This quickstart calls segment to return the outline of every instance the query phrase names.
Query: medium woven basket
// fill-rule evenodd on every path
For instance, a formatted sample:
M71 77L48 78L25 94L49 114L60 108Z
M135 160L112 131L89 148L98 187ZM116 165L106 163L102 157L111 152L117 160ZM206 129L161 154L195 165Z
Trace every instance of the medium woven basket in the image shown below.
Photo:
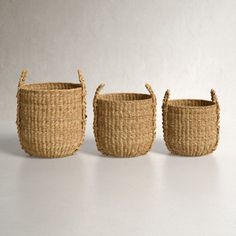
M19 80L17 96L17 125L19 140L22 148L27 153L33 156L46 157L62 157L72 155L77 150L78 150L83 141L85 131L86 119L86 104L85 100L86 92L86 88L82 74L78 70L80 84L68 83L50 83L24 84L27 76L27 71L23 71Z
M205 155L214 151L218 145L219 135L219 122L220 110L218 100L214 90L211 90L211 101L203 100L186 99L180 100L169 100L169 90L167 90L164 97L162 109L163 113L163 125L164 139L167 147L170 152L174 154L185 156L198 156Z
M156 123L155 125L156 107L156 98L150 85L146 84L146 87L150 94L123 93L99 94L100 90L105 86L102 83L97 89L94 98L93 107L94 105L94 133L98 150L102 153L106 155L118 157L133 157L143 155L149 151L153 143L155 136L155 131Z

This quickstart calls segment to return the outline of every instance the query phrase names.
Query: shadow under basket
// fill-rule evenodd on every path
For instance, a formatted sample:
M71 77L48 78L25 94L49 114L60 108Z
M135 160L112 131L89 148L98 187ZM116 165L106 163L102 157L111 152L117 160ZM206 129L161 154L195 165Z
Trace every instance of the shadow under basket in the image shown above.
M203 100L190 99L174 100L169 100L169 90L167 90L164 97L163 102L162 108L163 116L163 125L164 139L167 147L170 152L177 155L188 156L200 156L208 154L214 151L218 145L219 135L219 122L220 110L218 100L214 90L211 90L211 101Z
M103 154L116 157L133 157L143 155L149 151L153 143L155 136L155 130L156 126L155 122L156 110L156 98L150 86L146 83L146 87L151 94L123 93L99 94L100 90L105 86L102 83L97 89L94 98L94 133L98 150Z
M78 70L80 84L66 83L51 83L25 84L27 72L23 71L18 85L17 100L17 124L18 134L21 146L27 154L34 156L51 158L68 156L73 154L77 150L78 150L83 141L84 137L86 121L86 104L85 100L86 90L84 80L82 75Z

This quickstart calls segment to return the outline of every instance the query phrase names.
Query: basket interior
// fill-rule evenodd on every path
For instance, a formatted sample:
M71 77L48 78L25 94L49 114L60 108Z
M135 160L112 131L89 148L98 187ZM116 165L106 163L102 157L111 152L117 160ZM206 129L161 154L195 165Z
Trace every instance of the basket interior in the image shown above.
M180 99L182 100L178 99L180 100L169 100L168 102L168 106L179 107L184 107L188 108L193 107L193 108L202 107L206 107L210 106L215 105L215 103L211 101L206 100L190 99Z
M22 86L21 85L21 89L29 90L40 91L44 91L61 90L67 90L79 88L81 87L81 84L67 83L39 83L35 84L26 84Z
M138 100L137 101L149 99L151 98L151 96L147 94L130 93L113 93L109 94L105 94L99 95L98 99L100 100L107 101L111 101L115 102L116 101L120 102L125 101L123 102L134 101Z

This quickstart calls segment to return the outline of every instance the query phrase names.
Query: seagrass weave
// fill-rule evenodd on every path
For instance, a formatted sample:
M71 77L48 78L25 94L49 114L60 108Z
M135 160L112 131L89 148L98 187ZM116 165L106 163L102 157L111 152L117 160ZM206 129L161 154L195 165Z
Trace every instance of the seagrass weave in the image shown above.
M23 71L19 80L17 96L17 125L19 140L22 148L27 153L33 156L46 157L62 157L72 155L77 150L78 150L83 141L85 131L86 117L86 104L85 100L86 92L86 88L82 74L78 70L80 84L68 83L50 83L24 84L27 76L27 71Z
M93 103L94 109L94 133L98 150L106 155L118 157L133 157L143 155L149 151L155 138L156 98L150 85L146 84L146 87L150 94L125 93L121 93L99 94L100 90L105 86L102 83L96 90Z
M218 145L219 135L219 122L220 110L218 100L214 90L211 90L211 101L203 100L190 99L176 100L169 100L169 90L167 90L164 97L163 102L162 108L163 116L163 125L164 139L167 147L170 152L174 154L186 156L198 156L205 155L214 151Z

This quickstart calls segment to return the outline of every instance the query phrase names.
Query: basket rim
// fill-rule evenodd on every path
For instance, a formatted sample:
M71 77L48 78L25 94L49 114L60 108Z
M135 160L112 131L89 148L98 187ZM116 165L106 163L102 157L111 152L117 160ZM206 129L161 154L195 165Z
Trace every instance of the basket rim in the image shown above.
M28 83L23 85L18 89L26 91L41 92L66 92L74 90L82 89L82 85L78 83L64 82L44 82L40 83ZM76 87L64 89L39 89L29 88L30 86L39 85L63 85L61 84L71 85L75 85Z
M211 108L216 106L216 103L212 101L208 100L200 99L170 99L172 100L168 100L168 107L178 108L183 109L206 109ZM205 105L198 105L194 106L180 105L170 104L171 102L175 102L178 101L192 101L205 102L209 104Z
M119 103L126 103L137 102L141 102L149 100L152 100L152 98L150 94L140 93L124 92L119 92L121 93L117 92L119 93L110 93L100 94L97 96L97 100L100 101L108 102ZM106 98L107 96L111 96L113 95L117 96L130 95L139 96L143 96L146 98L142 98L130 100L111 100Z

